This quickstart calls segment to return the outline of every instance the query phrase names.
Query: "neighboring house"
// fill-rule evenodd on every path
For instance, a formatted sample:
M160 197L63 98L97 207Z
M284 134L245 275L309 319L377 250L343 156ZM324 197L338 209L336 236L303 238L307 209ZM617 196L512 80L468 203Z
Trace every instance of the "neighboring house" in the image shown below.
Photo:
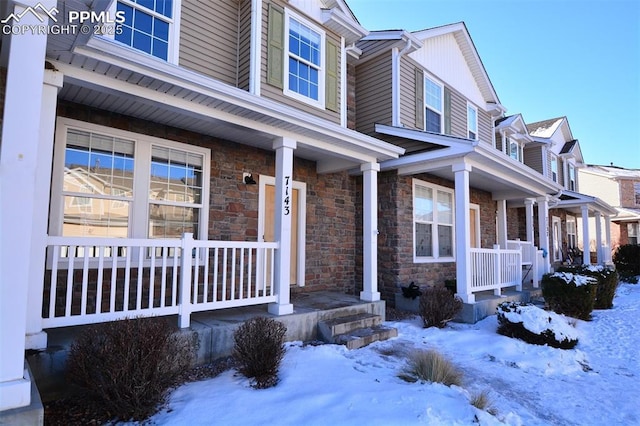
M612 219L617 213L613 207L601 199L590 195L586 195L581 191L578 170L584 167L584 161L579 142L573 135L566 117L560 117L526 125L532 140L524 148L524 162L551 180L562 185L562 192L556 195L550 206L549 214L550 238L549 254L554 267L563 263L607 263L611 261L611 243L610 224ZM584 241L590 242L585 249ZM584 255L585 250L590 256Z
M2 2L2 16L10 18L7 25L44 25L57 6L56 25L71 25L69 12L93 12L92 16L125 18L120 30L107 21L94 34L94 21L83 31L59 31L28 36L9 31L2 34L2 103L4 107L1 154L0 289L0 411L29 404L31 383L24 367L24 350L46 348L48 328L108 321L129 316L178 314L181 328L189 326L190 312L259 304L267 305L270 313L281 315L293 312L289 292L327 290L357 294L365 301L380 301L376 278L376 197L379 162L399 157L404 149L347 127L348 63L359 56L353 44L366 34L343 1L245 0L141 2L126 0Z
M588 165L578 170L583 192L596 196L615 207L618 213L612 220L611 226L612 242L611 250L615 250L618 246L629 244L640 244L640 169L627 169L615 166Z
M399 287L414 282L420 285L443 285L445 280L456 279L458 295L467 303L473 303L478 293L489 290L499 295L502 288L514 286L520 290L523 280L537 279L539 272L530 270L539 258L533 244L536 232L540 248L548 249L546 214L552 196L559 193L563 187L522 162L522 147L529 139L522 118L513 119L500 130L519 146L508 152L495 139L494 122L504 116L504 110L463 22L411 33L400 30L372 32L355 45L363 51L356 63L356 129L362 132L393 143L405 149L405 154L398 159L382 161L379 179L379 286L384 298L391 301ZM534 230L533 206L538 205L539 226ZM549 271L547 259L540 256L541 271Z

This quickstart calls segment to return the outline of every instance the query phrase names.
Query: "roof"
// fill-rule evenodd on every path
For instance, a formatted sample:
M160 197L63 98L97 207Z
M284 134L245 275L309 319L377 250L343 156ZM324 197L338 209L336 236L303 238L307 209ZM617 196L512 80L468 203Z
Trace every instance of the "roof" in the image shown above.
M627 169L622 167L614 166L592 165L588 165L583 171L590 172L605 175L611 178L621 178L640 179L640 169Z
M566 154L571 152L576 145L578 141L574 139L575 140L570 141L565 143L560 152L560 154Z
M527 128L531 136L538 137L546 138L550 138L555 132L561 124L567 117L559 117L532 123L527 124Z

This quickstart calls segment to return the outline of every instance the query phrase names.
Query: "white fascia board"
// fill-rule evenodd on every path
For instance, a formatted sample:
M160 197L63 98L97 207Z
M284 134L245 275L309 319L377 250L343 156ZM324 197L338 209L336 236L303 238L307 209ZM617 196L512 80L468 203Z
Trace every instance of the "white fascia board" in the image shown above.
M439 149L407 155L397 159L387 160L381 163L381 170L402 169L406 172L411 167L418 165L419 168L421 164L428 163L432 166L434 161L445 160L450 161L450 159L464 156L472 152L471 146L465 149L460 147L444 147L446 148Z
M396 158L405 151L396 146L372 137L341 126L299 110L225 84L184 68L157 59L147 55L143 55L130 48L108 40L92 38L86 47L78 47L75 52L85 56L121 67L204 95L213 97L222 101L312 130L329 137L335 138L356 146L376 151L381 159L388 158ZM56 66L60 65L68 71L74 67L57 62ZM113 79L109 79L115 85L118 81ZM274 135L280 135L281 130Z
M471 147L479 144L479 141L469 139L426 132L424 131L386 125L377 123L379 124L375 124L375 131L378 133L419 141L437 144L450 147L458 146L461 147Z
M345 38L346 44L352 44L369 34L369 31L337 9L322 9L322 23L337 32L340 36Z

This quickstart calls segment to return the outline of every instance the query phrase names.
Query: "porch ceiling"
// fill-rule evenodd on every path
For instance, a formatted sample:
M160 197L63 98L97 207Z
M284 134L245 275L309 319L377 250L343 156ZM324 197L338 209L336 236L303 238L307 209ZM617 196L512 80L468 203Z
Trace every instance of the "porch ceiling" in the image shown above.
M185 69L146 56L113 42L95 38L85 41L88 45L76 46L78 39L52 38L47 48L47 58L64 76L64 85L59 94L60 99L203 134L258 148L272 150L273 141L279 137L289 137L297 141L296 157L316 161L318 172L332 172L351 169L363 163L375 162L397 157L404 149L375 138L345 128L283 104L255 95Z

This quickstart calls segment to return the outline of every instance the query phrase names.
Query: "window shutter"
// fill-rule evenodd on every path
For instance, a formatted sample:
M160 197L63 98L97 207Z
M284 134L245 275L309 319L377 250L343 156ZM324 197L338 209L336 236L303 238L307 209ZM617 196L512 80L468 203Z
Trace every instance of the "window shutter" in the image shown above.
M424 77L423 73L421 69L416 69L415 72L415 122L416 128L424 130L425 128L424 116L425 112L424 93Z
M267 83L281 89L283 88L283 75L284 69L283 65L284 55L284 11L281 7L269 3L268 41L267 64Z
M451 135L451 90L444 86L444 134Z
M325 88L326 93L325 98L325 105L327 110L338 112L339 108L338 93L338 57L340 50L338 46L332 41L327 39L326 46L326 65Z

